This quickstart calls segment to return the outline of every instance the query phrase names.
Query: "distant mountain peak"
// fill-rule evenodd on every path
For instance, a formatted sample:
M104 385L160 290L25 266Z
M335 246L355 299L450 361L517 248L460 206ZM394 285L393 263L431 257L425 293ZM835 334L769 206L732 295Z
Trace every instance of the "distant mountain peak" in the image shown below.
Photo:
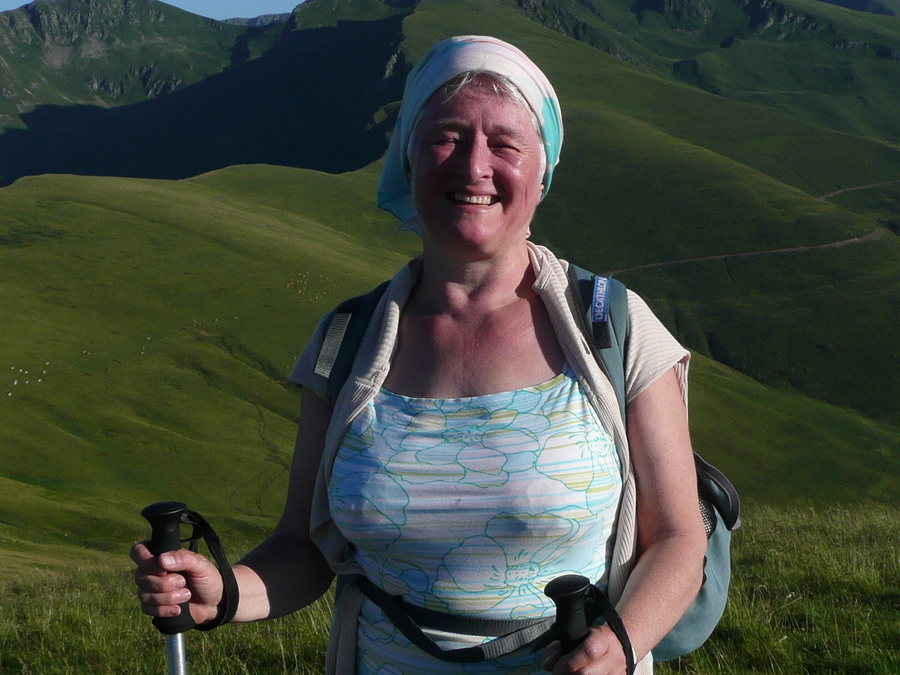
M276 14L267 14L251 18L233 18L222 20L222 23L241 26L252 27L256 27L267 26L273 23L280 22L286 22L291 18L291 13L278 13Z

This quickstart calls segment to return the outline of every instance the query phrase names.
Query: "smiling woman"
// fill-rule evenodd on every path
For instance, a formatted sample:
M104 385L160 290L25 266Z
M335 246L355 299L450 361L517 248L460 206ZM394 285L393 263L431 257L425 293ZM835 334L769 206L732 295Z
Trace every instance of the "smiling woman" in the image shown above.
M650 675L653 649L697 595L706 547L685 409L688 352L675 341L636 294L628 295L629 347L624 363L627 428L613 386L586 343L568 263L529 241L531 219L550 185L563 137L558 97L540 69L516 47L488 36L461 36L437 43L410 72L378 190L378 204L400 218L402 229L420 231L424 250L389 282L372 314L341 392L333 395L329 380L343 308L325 317L299 357L290 378L303 389L297 444L284 514L274 534L235 566L241 597L234 617L221 610L222 578L209 561L184 549L155 559L141 543L132 550L144 611L154 616L176 616L187 599L196 622L210 626L279 616L313 602L328 589L335 573L341 576L326 664L328 675L392 673L535 675L542 672ZM542 643L556 610L545 590L552 580L574 573L588 577L616 604L622 622L592 627L582 644Z

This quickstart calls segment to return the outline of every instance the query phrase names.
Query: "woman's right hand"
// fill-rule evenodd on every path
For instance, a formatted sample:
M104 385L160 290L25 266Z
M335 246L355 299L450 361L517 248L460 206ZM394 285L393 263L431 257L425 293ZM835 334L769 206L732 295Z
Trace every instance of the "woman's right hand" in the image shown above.
M198 625L216 618L223 593L223 586L221 574L215 565L202 555L183 549L167 552L157 557L150 553L144 541L131 548L130 556L136 564L135 579L143 613L153 617L175 617L181 614L180 604L188 601L192 617Z

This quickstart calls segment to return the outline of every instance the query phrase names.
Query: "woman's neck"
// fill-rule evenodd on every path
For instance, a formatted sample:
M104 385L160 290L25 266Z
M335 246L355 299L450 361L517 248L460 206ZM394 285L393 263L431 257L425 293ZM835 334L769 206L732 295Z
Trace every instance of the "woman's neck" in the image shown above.
M475 259L460 259L434 253L430 255L427 246L423 259L422 275L416 293L415 301L421 310L431 313L441 313L474 312L479 314L489 312L530 296L533 292L534 275L527 244L514 251L504 251L502 255Z

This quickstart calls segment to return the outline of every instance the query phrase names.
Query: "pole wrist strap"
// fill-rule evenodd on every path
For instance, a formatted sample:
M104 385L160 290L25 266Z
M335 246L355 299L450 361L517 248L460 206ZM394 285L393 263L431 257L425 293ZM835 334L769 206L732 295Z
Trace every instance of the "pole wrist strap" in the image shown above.
M223 585L223 592L216 618L210 622L196 625L195 629L201 631L208 631L227 623L231 622L236 614L239 602L239 588L233 570L227 559L221 540L207 520L195 511L188 509L182 517L182 521L193 526L193 533L188 540L190 550L197 552L199 539L203 538L221 574Z
M587 591L588 601L586 605L586 611L590 622L601 616L604 618L606 624L612 631L621 643L626 660L626 675L633 675L636 665L635 651L621 617L605 593L593 583Z

